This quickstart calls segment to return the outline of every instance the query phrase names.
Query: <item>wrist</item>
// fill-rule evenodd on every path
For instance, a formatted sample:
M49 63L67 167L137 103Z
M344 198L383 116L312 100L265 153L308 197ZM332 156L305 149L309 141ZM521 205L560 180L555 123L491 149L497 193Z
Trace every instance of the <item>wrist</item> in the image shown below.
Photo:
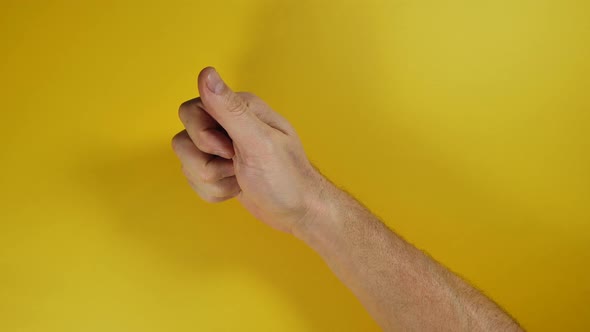
M339 225L337 224L339 220L335 215L338 210L337 208L339 197L344 193L318 172L318 178L314 183L313 188L307 197L307 210L303 217L299 221L292 230L293 235L304 242L313 247L316 242L320 241L326 234L326 232L335 232Z

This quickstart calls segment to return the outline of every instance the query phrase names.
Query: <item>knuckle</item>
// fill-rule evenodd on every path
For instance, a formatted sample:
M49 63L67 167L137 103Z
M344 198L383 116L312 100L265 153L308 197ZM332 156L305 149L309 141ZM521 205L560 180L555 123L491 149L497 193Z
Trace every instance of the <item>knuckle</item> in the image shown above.
M194 190L203 187L204 182L200 179L199 174L193 169L189 169L188 167L184 167L183 169L183 173L186 179Z
M203 200L207 202L212 203L216 202L215 197L214 197L210 195L203 189L202 185L199 185L193 181L189 178L187 178L187 180L189 184L195 193Z
M171 140L171 144L172 148L174 151L178 151L179 147L181 143L184 138L184 132L180 132L175 135L174 136Z
M222 195L223 193L214 187L210 187L212 188L204 188L200 191L198 193L201 198L205 201L211 203L216 203L224 200L225 196Z
M227 196L227 191L225 187L218 183L217 183L213 185L212 186L210 192L211 196L215 197L216 198L221 198Z
M178 139L177 141L176 135L171 139L171 143L170 143L173 150L176 151L177 149L178 143Z
M201 182L207 183L211 182L212 177L210 173L204 169L202 169L202 170L198 172L198 177Z
M198 173L198 177L201 182L207 183L211 183L215 181L216 179L216 174L212 168L206 165L200 169Z
M178 112L178 116L181 120L186 119L187 114L190 108L191 102L192 101L184 101L179 107Z
M198 149L204 152L208 152L207 146L210 139L209 140L209 135L205 130L201 130L203 131L198 132L197 137L194 143Z
M246 100L237 95L231 95L226 102L227 108L229 112L234 114L235 115L239 115L243 114L248 110L249 106L249 102Z
M239 186L235 177L231 177L215 182L217 183L213 184L211 192L212 196L222 199L228 199L238 194L242 190Z
M184 102L180 105L178 111L178 115L181 120L185 120L189 116L190 112L197 108L198 108L201 103L200 98L196 98Z

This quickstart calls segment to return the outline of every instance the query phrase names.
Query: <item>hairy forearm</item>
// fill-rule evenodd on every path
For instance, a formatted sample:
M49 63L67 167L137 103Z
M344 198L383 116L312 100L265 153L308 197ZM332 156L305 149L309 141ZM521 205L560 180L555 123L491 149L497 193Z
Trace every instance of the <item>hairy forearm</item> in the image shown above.
M517 323L493 302L460 278L394 233L351 196L325 181L321 198L317 201L314 210L294 233L298 237L319 253L338 277L351 289L384 330L421 330L484 331L496 330L509 331L520 331Z
M295 235L307 243L319 253L343 282L348 285L384 329L419 330L519 330L517 324L489 299L391 231L357 201L331 184L312 167L293 127L283 117L254 95L234 92L225 84L215 69L209 67L200 72L198 80L200 97L183 103L179 110L179 116L186 129L177 134L172 141L174 150L182 161L184 172L195 191L206 201L219 202L235 197L257 218L275 228Z

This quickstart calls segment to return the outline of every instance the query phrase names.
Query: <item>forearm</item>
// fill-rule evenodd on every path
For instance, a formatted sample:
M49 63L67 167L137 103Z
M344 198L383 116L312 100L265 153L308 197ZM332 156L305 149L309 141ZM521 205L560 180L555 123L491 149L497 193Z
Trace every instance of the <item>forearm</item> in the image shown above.
M337 275L358 297L381 326L387 330L504 330L518 330L516 323L489 299L391 231L357 201L331 184L312 167L293 127L283 117L254 95L234 92L225 84L215 69L206 67L199 75L198 82L200 97L183 103L179 110L179 116L186 128L173 138L173 147L183 164L184 172L195 191L206 201L219 202L235 197L256 217L270 226L295 235L307 243L321 255Z
M321 255L336 275L350 288L380 325L386 330L451 330L455 331L498 330L520 330L517 324L494 303L468 284L390 230L356 200L326 181L321 197L316 203L314 213L310 213L295 234Z

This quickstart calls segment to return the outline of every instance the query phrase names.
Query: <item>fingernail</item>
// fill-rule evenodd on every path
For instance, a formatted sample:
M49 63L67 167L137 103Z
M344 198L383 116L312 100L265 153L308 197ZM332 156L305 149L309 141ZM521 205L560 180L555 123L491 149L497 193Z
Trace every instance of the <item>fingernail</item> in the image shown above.
M209 72L206 83L208 89L215 94L220 94L222 91L224 87L224 83L219 75L215 69L213 68L214 69Z

